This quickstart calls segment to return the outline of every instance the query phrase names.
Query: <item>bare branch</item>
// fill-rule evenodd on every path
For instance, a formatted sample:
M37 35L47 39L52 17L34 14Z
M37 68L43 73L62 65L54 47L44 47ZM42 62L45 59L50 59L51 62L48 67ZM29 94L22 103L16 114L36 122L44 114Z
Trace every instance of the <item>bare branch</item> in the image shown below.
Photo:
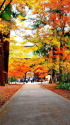
M4 0L1 6L0 5L0 9L1 9L6 1L7 0Z

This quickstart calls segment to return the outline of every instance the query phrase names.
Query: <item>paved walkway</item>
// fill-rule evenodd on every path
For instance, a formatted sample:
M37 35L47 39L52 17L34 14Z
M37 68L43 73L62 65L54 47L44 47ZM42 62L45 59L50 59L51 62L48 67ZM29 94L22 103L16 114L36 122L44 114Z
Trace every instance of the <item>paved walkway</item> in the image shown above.
M70 125L70 101L52 92L51 91L40 88L40 86L38 85L33 84L33 85L28 84L27 86L27 84L20 90L22 91L19 91L2 111L0 114L0 125Z

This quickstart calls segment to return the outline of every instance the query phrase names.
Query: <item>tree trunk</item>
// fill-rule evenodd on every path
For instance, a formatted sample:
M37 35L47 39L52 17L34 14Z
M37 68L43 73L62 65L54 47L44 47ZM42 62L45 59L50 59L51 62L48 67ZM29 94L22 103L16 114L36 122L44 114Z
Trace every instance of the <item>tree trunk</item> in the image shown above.
M35 82L38 77L38 74L36 73L34 73L34 80Z
M3 36L1 32L0 35L0 85L4 86L5 85L4 80L4 56L3 43Z
M8 83L8 64L9 50L9 42L7 41L4 42L3 37L9 38L9 37L8 33L7 35L0 33L0 85L3 85L4 87L5 83Z
M54 56L55 56L55 58L53 57L52 62L53 63L55 63L56 62L56 55L54 51L58 51L57 50L54 45L52 48L53 53L52 51L52 56ZM56 81L56 73L54 69L54 68L53 66L52 73L52 83L55 83Z
M55 83L56 81L56 73L54 69L52 69L52 83Z
M62 83L63 82L62 75L63 71L63 67L62 67L61 63L59 63L59 74L60 72L59 77L59 83ZM60 51L63 50L64 42L61 37L60 39ZM60 53L59 56L59 62L64 62L63 61L63 53ZM62 35L63 35L63 34L62 33Z
M4 53L4 77L5 83L8 83L8 65L9 53L9 42L7 41L5 41L3 45ZM5 35L4 36L4 37L9 38L9 34Z

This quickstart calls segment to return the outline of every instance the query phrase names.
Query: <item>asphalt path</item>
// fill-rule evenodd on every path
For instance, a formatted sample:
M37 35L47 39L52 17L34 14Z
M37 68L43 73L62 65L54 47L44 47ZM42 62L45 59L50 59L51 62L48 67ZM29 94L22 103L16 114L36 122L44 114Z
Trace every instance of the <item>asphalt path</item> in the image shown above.
M69 100L54 93L49 90L44 89L42 88L37 84L25 84L25 86L23 86L21 90L16 93L8 102L4 107L2 107L0 114L0 125L70 125L70 102Z

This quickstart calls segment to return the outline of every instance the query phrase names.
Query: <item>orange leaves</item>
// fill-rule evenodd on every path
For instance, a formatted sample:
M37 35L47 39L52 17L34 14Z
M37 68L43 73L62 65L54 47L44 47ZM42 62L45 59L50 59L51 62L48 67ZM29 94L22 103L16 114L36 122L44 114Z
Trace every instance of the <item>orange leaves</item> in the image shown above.
M56 28L55 29L59 27L63 27L68 23L70 22L70 18L68 14L69 12L70 14L70 0L48 0L48 2L41 3L43 4L41 5L45 8L49 8L46 10L46 12L48 15L49 19L48 23L52 25L52 27Z
M11 2L10 1L12 2L14 0L6 0L5 4L7 5Z
M14 0L0 0L0 5L4 4L3 3L7 5Z
M18 77L22 77L26 75L24 74L28 71L30 71L30 67L26 66L22 63L19 62L15 60L15 63L13 63L9 64L9 77L14 77L12 76Z
M64 16L62 18L64 22L70 22L70 17Z
M48 2L43 4L43 5L52 9L55 9L60 8L58 9L63 10L64 9L65 11L65 7L67 9L69 9L70 1L70 0L61 0L63 1L59 0L48 0Z
M49 0L48 3L44 3L43 5L49 8L50 7L52 9L56 9L56 5L58 9L60 5L60 0Z
M39 76L39 78L43 78L48 75L47 74L47 73L40 73Z
M65 60L70 60L70 52L66 55Z
M47 75L48 69L48 67L43 64L44 65L39 65L35 66L34 71L34 73L37 73L40 78L42 78Z
M52 53L57 54L62 54L63 52L63 50L55 50L57 51L52 51Z

